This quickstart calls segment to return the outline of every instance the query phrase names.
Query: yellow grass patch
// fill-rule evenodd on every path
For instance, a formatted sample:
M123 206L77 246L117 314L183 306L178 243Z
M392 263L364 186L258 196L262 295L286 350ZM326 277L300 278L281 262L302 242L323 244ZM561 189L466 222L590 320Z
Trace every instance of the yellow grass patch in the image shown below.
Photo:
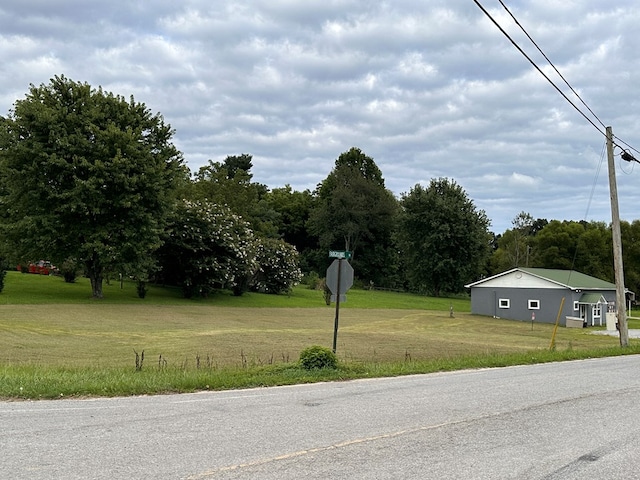
M335 311L332 307L310 308L245 308L204 305L114 305L97 303L72 305L0 305L0 364L38 364L50 366L133 366L135 359L134 350L145 353L145 365L151 366L162 358L170 365L194 364L197 356L213 365L263 364L297 360L301 349L314 344L332 346ZM448 312L416 310L341 309L337 353L340 358L352 361L391 361L451 358L461 355L509 352L549 348L553 325L519 322L460 314L451 319ZM589 330L560 328L556 341L557 349L599 348L618 345L618 338L592 335Z

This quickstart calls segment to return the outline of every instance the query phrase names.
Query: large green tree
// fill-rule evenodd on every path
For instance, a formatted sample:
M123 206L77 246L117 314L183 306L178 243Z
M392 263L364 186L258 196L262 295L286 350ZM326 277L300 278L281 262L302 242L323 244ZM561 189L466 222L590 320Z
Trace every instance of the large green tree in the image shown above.
M393 242L393 235L399 204L393 195L385 186L382 174L372 158L366 155L359 148L352 148L339 156L332 171L316 190L316 201L310 216L308 226L310 233L319 237L320 257L326 259L329 249L348 250L353 252L353 264L356 276L366 282L372 282L378 285L384 285L388 283L395 265Z
M575 265L578 241L585 231L585 226L579 222L571 221L565 221L551 220L536 236L535 242L538 253L536 264L537 267L558 269L579 269L582 265Z
M496 239L495 244L496 247L491 257L489 271L490 274L496 274L509 269L520 266L526 267L535 265L537 253L535 241L535 235L549 222L545 219L540 219L534 220L530 214L522 211L512 221L513 228L506 231Z
M265 197L265 202L268 210L276 213L275 226L282 239L295 247L300 253L301 267L306 271L312 270L313 258L312 252L318 248L318 238L307 230L307 224L316 199L309 190L295 191L288 184L284 187L272 189Z
M44 258L57 262L72 258L82 263L91 282L93 297L101 298L104 273L115 270L146 268L150 263L150 255L161 245L160 237L175 201L174 191L187 177L181 154L171 142L173 131L159 114L152 114L145 105L60 76L55 76L48 85L31 86L25 98L15 102L14 108L2 122L0 137L0 205L2 212L2 233L16 261Z
M614 281L613 258L612 235L611 229L603 222L580 222L584 229L577 241L577 254L574 269L586 274L605 280Z
M640 220L635 220L630 223L625 221L621 222L621 232L623 251L623 257L625 276L625 283L626 287L635 292L637 297L640 296ZM612 252L611 239L611 231L609 228L608 232L609 234L608 251ZM611 253L611 259L607 266L611 266L613 262Z
M268 186L252 181L253 175L250 171L253 165L251 155L243 154L235 156L227 156L223 162L214 162L210 160L208 165L201 167L196 175L191 196L193 200L205 201L228 206L232 212L240 216L249 223L254 231L263 236L278 237L275 225L277 214L267 206L265 198L268 193Z
M537 233L532 242L537 253L533 266L547 268L571 269L606 280L613 281L613 267L611 229L603 222L569 221L552 220Z
M427 188L417 184L407 193L402 195L401 203L402 209L398 233L402 256L410 288L438 296L444 293L456 293L463 290L465 283L477 279L484 269L490 250L489 221L484 211L478 210L461 187L452 180L441 178L432 180Z

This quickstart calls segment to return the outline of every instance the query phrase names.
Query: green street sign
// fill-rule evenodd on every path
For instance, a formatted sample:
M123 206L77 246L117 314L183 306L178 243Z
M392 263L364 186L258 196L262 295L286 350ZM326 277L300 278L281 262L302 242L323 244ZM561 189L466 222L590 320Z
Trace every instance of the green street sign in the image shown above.
M351 251L329 251L329 258L346 259L351 259L352 253Z

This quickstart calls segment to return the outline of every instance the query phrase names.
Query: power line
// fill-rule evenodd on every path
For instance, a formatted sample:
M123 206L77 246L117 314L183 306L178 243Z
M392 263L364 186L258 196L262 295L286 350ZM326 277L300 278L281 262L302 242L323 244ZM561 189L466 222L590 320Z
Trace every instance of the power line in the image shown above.
M597 167L593 182L592 187L587 205L586 211L584 217L585 223L588 217L591 205L595 192L597 186L597 182L604 160L606 152L606 141L603 145L601 152L600 161ZM580 247L579 242L576 246L570 269L569 276L570 278L571 273L574 269Z
M628 147L630 149L640 154L640 150L637 149L625 142L621 139L618 137L614 135L614 138L618 140L621 143ZM618 146L620 148L624 151L621 146L617 144L619 143L614 142L614 145Z
M502 0L498 0L505 10L511 17L516 24L522 31L536 48L572 92L588 110L599 123L602 127L606 128L606 125L601 120L566 79L554 64L548 57L509 9ZM616 136L614 136L618 141L637 153L640 153L640 151L635 148ZM614 144L624 151L624 149L614 142Z
M498 23L480 3L478 0L473 0L482 11L507 38L514 46L549 83L564 97L566 101L570 103L576 111L578 111L601 135L605 136L605 132L600 129L585 113L576 106L574 102L569 99L565 93L556 85L528 55L513 39Z
M588 217L589 212L594 195L597 184L597 182L602 166L604 162L606 151L606 141L603 145L601 152L600 161L597 167L588 203L584 219L586 221Z
M616 290L616 303L618 311L617 315L620 333L620 345L625 348L628 344L628 329L626 321L624 278L624 273L622 257L622 250L616 181L614 163L614 145L619 146L615 144L611 127L607 126L605 135L606 140L609 176L609 187L611 200L614 267ZM577 107L542 71L500 26L482 6L478 0L473 0L476 4L485 14L526 58L573 107L602 134L600 128ZM621 156L625 161L638 161L623 148ZM577 254L577 249L574 256L574 262ZM590 109L588 110L597 118ZM499 0L503 6L503 2Z
M606 133L567 96L542 70L531 58L500 25L482 5L478 0L473 0L478 7L513 45L529 62L550 84L569 104L603 136L606 137ZM519 23L512 13L507 8L501 0L498 0L501 4L527 36L549 63L565 82L571 90L580 100L604 128L604 124L594 113L564 78L553 64ZM615 136L623 144L635 152L640 153L640 151ZM618 143L614 142L614 146L616 146L622 150L625 151Z
M571 91L598 121L602 127L606 128L606 126L587 104L561 73L524 28L508 8L503 2L502 0L498 0L505 10L507 12L522 31L550 65L569 88Z

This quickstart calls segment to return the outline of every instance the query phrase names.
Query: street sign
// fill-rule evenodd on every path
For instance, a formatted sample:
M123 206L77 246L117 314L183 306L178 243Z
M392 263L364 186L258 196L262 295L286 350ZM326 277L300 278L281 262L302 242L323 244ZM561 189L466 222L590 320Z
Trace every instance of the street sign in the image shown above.
M329 258L346 259L351 259L352 255L352 251L335 251L331 250L330 252L329 250Z
M347 260L335 259L326 271L326 284L329 289L334 295L338 293L343 296L353 285L354 275L354 270ZM340 277L340 285L338 285L338 277Z

